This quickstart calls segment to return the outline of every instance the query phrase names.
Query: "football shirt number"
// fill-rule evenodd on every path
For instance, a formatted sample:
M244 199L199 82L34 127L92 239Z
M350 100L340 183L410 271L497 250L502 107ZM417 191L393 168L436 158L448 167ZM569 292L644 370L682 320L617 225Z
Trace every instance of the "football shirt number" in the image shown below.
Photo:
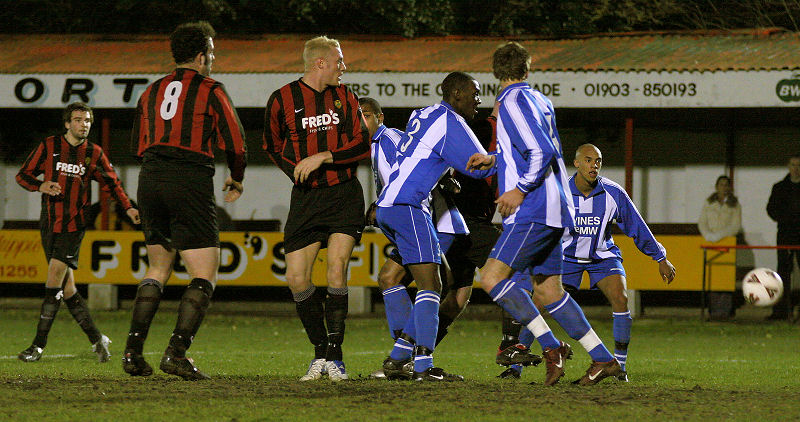
M160 107L160 114L163 120L171 120L176 115L178 106L177 106L181 92L183 87L181 82L177 81L172 81L167 86L164 93L164 99Z
M408 136L408 140L401 144L399 149L401 153L405 153L405 152L410 145L413 140L412 134L413 135L420 130L421 123L418 119L412 120L412 129L406 135Z

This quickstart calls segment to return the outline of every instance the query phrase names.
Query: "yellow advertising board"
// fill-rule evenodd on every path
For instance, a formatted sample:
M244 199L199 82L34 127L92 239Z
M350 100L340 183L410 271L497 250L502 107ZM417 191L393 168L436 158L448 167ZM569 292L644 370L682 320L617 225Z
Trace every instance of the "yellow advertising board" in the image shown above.
M285 256L283 252L283 232L221 232L221 259L218 284L241 286L285 285ZM144 277L147 266L147 258L143 235L139 232L87 231L82 244L79 260L79 268L75 273L77 283L136 284ZM639 290L700 290L702 274L702 251L699 246L707 243L700 236L686 235L657 235L658 239L668 251L668 257L677 269L676 280L670 285L663 284L659 275L657 263L637 250L631 238L617 235L614 239L622 250L629 288ZM38 230L0 230L0 282L20 282L41 283L46 279L47 269ZM355 248L350 263L349 286L377 286L377 276L392 247L381 233L364 233L362 240ZM715 260L709 279L711 290L733 290L735 283L735 250ZM317 284L325 284L325 250L322 250L314 269L313 278ZM171 283L188 283L189 276L181 262L176 262ZM734 238L727 238L717 244L735 244ZM588 279L584 278L583 288L588 287Z
M220 237L221 259L217 284L243 286L285 285L285 256L283 252L283 232L221 232ZM75 275L77 283L136 284L143 278L147 268L147 256L142 232L108 231L87 231L83 240L79 258L79 265ZM0 282L20 282L43 283L47 273L47 265L40 241L39 230L0 230ZM349 272L350 286L377 286L377 274L392 247L381 233L364 233L361 243L357 245L352 255ZM319 255L312 278L317 282L325 284L325 249ZM188 283L190 277L181 263L177 261L170 283Z

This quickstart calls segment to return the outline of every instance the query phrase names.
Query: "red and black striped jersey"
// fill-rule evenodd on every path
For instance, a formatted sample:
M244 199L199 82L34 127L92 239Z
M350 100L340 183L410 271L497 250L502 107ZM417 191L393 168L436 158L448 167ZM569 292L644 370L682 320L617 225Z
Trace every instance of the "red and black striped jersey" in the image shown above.
M223 84L188 68L178 68L170 74L148 86L139 99L131 139L132 152L138 157L143 157L146 152L154 152L163 156L176 158L206 166L213 166L213 145L225 151L232 178L237 181L242 181L247 161L247 154L244 131L233 104L224 88Z
M16 176L17 184L30 191L36 192L44 181L57 182L61 187L61 194L54 196L42 194L41 226L56 233L80 231L86 227L85 214L91 204L91 194L90 183L91 179L98 181L103 190L111 193L124 209L131 208L131 204L114 169L99 146L87 141L73 147L63 136L52 136L42 141L29 156ZM43 174L43 181L37 178Z
M296 165L303 159L320 152L331 151L333 163L325 163L309 176L308 182L312 188L331 186L355 178L358 161L369 157L369 134L356 96L346 85L330 86L319 93L300 79L290 83L275 91L268 100L265 115L265 127L263 137L263 148L271 159L294 181L293 173Z

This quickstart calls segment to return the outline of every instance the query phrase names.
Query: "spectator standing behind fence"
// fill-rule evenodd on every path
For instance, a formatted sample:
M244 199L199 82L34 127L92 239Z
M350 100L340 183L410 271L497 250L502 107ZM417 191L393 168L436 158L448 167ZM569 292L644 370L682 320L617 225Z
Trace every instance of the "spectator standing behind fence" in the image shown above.
M741 206L737 198L732 192L732 180L727 176L723 175L718 177L715 185L716 191L710 195L704 203L698 223L699 230L704 239L710 242L717 242L726 237L735 236L741 231Z
M698 222L698 228L705 241L715 243L726 237L735 236L741 231L741 206L737 198L732 193L732 181L728 176L722 175L717 178L715 186L715 192L710 195L704 203ZM734 316L733 292L711 292L709 296L709 305L710 319L720 321L728 320Z
M789 174L782 180L773 186L767 206L768 215L777 222L777 245L800 245L800 154L795 154L790 157L788 162ZM800 266L800 250L778 250L778 266L777 271L783 280L784 288L784 293L780 301L773 306L772 314L767 319L774 320L782 320L787 319L792 320L793 300L791 288L791 276L793 265L793 258Z

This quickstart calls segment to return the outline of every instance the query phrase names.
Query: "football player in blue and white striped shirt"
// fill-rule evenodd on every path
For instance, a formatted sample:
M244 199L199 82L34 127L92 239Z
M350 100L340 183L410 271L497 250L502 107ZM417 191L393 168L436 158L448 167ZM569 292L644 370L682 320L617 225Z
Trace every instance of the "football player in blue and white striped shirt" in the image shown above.
M495 172L495 155L488 155L466 123L465 118L473 118L480 103L478 81L463 72L452 72L442 82L443 102L412 112L404 135L398 145L397 168L377 199L377 221L384 234L397 246L403 261L411 273L419 289L415 299L412 317L415 323L406 326L403 333L416 340L416 346L405 344L402 335L383 365L387 378L402 373L402 367L414 357L414 380L451 381L463 379L433 366L432 355L438 330L438 311L440 303L441 282L438 269L441 262L439 240L430 215L423 205L441 176L449 167L475 178L488 177Z
M403 266L402 258L395 248L380 270L378 277L378 283L383 296L390 334L395 341L401 336L406 324L415 324L411 316L413 306L406 288L413 280ZM405 132L387 127L383 124L383 114L379 103L371 97L360 97L359 102L372 140L371 147L372 167L377 190L380 193L389 180L392 171L397 169L397 145ZM426 210L433 215L442 253L446 254L457 235L468 235L469 231L464 218L449 195L449 191L459 189L458 183L447 173L433 190L430 198L423 205ZM459 294L451 289L453 284L449 270L443 264L441 277L448 277L447 293L442 292L445 297L441 302L439 312L439 323L436 344L445 336L448 327L460 314L468 303L469 293ZM374 204L368 212L366 225L375 225ZM386 378L382 369L371 374L371 378ZM414 339L407 338L403 340L414 344Z
M602 164L602 152L592 144L584 144L577 149L574 162L577 172L570 180L570 188L576 211L576 227L564 236L562 244L564 256L563 284L579 289L584 270L589 273L591 288L599 288L611 303L613 316L613 334L615 342L615 357L620 362L622 369L626 371L627 350L630 339L632 321L627 300L625 271L622 265L622 256L610 233L610 224L615 223L627 236L631 237L639 250L657 262L660 275L667 284L675 278L675 268L666 257L666 250L655 238L628 195L619 184L598 175ZM619 378L628 380L626 374Z
M564 375L563 360L571 356L572 351L569 345L556 339L534 305L529 295L510 278L513 271L528 272L532 275L534 297L565 330L570 337L579 341L592 358L593 362L586 374L578 382L583 385L593 385L603 378L621 373L622 369L589 324L581 309L571 296L563 290L561 282L562 262L561 236L573 227L575 210L569 195L568 178L562 155L561 145L556 126L554 109L551 101L526 83L530 64L530 55L521 44L510 42L496 49L493 56L493 73L500 81L502 90L498 98L500 104L497 127L499 191L498 210L504 218L504 230L481 273L481 284L493 299L533 333L541 345L547 368L545 385L554 385ZM511 352L530 353L524 345L515 345Z

